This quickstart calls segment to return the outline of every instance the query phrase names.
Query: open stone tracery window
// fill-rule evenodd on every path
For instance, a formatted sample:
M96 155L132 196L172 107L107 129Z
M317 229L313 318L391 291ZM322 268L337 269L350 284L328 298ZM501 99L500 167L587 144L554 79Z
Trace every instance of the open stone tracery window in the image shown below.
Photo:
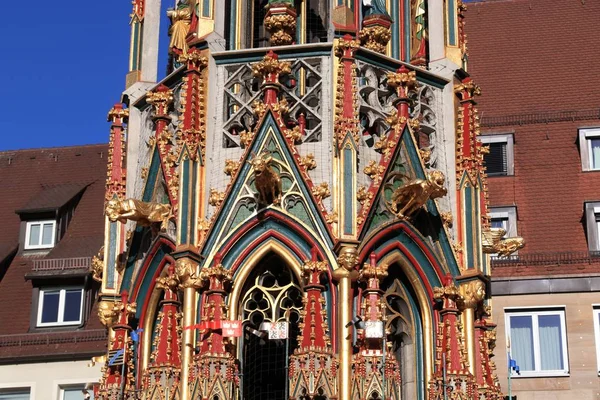
M287 119L291 127L298 125L304 126L304 134L302 142L321 142L322 124L322 58L307 58L303 59L290 60L292 73L281 80L281 97L287 101L289 110ZM260 80L253 76L251 64L225 65L224 71L223 140L223 148L230 148L240 147L240 136L243 131L253 130L256 120L252 107L252 103L257 100L261 101Z
M416 327L415 316L410 304L410 294L406 289L400 278L391 269L391 274L382 284L382 290L384 290L384 295L383 299L387 309L386 319L386 331L390 332L389 338L392 340L392 350L400 368L402 390L401 391L403 399L417 398L418 387L417 368L418 370L416 347Z
M390 71L372 65L361 61L357 61L357 77L359 97L359 113L363 131L363 144L370 148L388 132L390 126L385 119L395 111L393 103L397 96L395 91L387 85L387 75ZM410 118L418 118L420 122L420 128L415 139L420 147L428 147L432 152L430 166L436 167L437 157L435 149L437 119L435 111L436 107L436 98L433 88L423 83L419 83L416 91L411 94L412 105Z
M242 377L241 385L244 399L250 400L287 398L286 390L288 357L297 346L298 326L303 295L294 275L280 257L273 255L264 259L254 270L248 278L245 285L240 309L244 330L240 354ZM269 324L288 322L288 339L269 339Z

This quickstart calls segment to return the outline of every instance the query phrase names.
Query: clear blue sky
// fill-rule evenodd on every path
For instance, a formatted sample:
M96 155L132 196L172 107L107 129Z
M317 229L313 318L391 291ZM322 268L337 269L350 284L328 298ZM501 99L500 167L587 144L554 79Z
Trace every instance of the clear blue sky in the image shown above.
M106 0L90 1L60 0L56 1L36 0L29 2L14 0L2 0L0 7L0 77L4 80L0 94L0 151L36 147L49 147L82 144L104 143L108 141L109 126L106 120L107 112L114 103L119 101L127 73L130 35L129 31L129 16L132 8L130 0ZM161 25L163 32L167 27L165 23Z

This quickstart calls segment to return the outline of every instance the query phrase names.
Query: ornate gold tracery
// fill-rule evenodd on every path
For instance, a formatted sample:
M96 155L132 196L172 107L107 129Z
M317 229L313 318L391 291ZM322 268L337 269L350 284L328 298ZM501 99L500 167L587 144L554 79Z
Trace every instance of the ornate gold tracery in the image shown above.
M241 301L241 316L244 324L249 323L257 330L262 322L279 322L286 321L286 316L290 322L297 322L302 304L302 293L301 288L297 283L294 275L291 270L276 257L271 257L268 261L272 260L281 264L273 266L277 268L270 268L266 261L260 266L260 270L254 271L252 284L246 292Z
M262 259L250 274L244 286L239 306L239 318L243 323L244 331L238 351L243 376L240 389L245 399L254 400L265 398L284 398L289 389L287 382L289 357L297 346L299 330L300 313L303 306L303 291L293 271L284 260L275 254L271 254ZM269 338L269 324L279 323L288 322L287 327L288 337L280 339Z

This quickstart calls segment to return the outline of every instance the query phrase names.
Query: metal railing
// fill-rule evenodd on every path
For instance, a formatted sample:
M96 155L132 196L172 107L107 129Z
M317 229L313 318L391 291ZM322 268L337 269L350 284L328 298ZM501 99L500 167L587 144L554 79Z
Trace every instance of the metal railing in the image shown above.
M24 346L33 345L46 345L66 343L70 343L91 342L105 340L107 339L107 334L105 329L96 329L95 330L73 331L66 332L30 333L23 334L1 335L0 338L0 347Z
M73 258L45 259L33 260L32 272L53 271L58 271L78 269L89 269L91 264L91 257L77 257Z
M595 251L591 252L587 251L581 251L579 252L559 252L520 254L512 256L500 258L492 257L491 262L492 267L527 266L554 266L561 265L584 264L600 264L600 251Z

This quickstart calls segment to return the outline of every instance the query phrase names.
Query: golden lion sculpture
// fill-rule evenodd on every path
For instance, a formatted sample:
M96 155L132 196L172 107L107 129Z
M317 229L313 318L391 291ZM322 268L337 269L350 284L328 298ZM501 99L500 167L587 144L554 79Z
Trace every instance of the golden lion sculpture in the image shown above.
M444 188L445 178L444 174L440 171L435 170L427 174L426 179L415 179L396 189L392 195L390 203L392 211L401 219L406 219L411 217L430 199L440 198L447 194L446 188Z
M271 165L273 158L270 154L265 153L261 156L257 156L255 155L253 159L247 161L252 167L254 171L255 182L255 186L258 192L258 201L259 205L266 206L272 204L276 205L280 204L282 192L282 185L280 177L273 169Z
M167 204L155 203L149 203L134 199L128 199L121 201L117 199L113 199L107 202L106 209L106 214L110 221L114 222L117 221L125 223L129 220L138 222L140 225L147 226L160 223L161 230L167 230L168 222L171 217L171 206Z

